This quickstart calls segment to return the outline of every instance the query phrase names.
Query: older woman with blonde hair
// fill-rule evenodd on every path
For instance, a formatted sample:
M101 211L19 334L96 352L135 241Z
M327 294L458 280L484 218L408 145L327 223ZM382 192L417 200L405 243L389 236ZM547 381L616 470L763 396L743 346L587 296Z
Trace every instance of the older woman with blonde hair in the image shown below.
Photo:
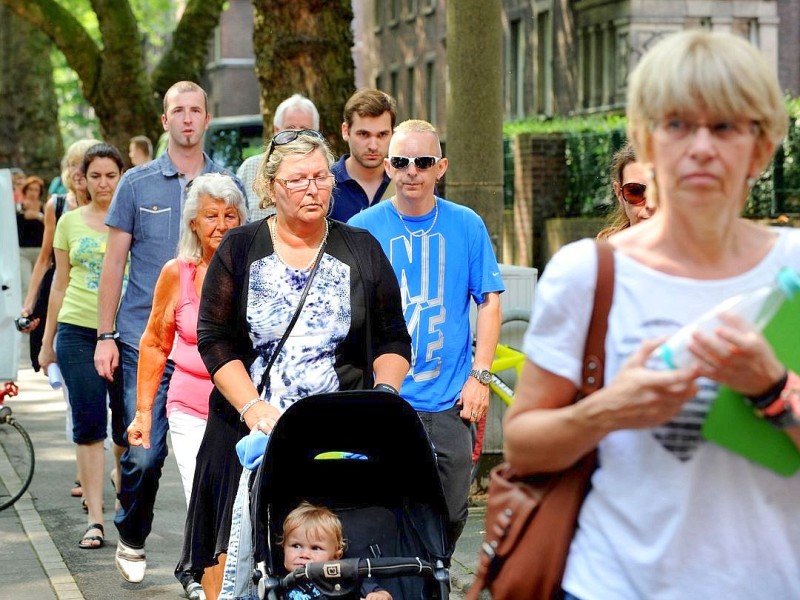
M268 434L285 409L307 395L354 389L369 389L377 385L397 391L409 367L410 340L401 309L400 291L391 266L377 241L369 233L327 218L334 179L330 171L334 159L322 135L314 130L284 130L273 137L259 169L256 189L277 210L274 215L228 232L209 264L201 298L198 324L198 348L215 386L210 399L207 429L198 453L194 487L188 513L181 569L204 572L202 581L208 600L217 598L230 535L232 510L242 469L235 447L237 441L254 429Z
M548 265L539 284L532 320L524 345L528 359L504 427L507 459L521 473L562 470L596 447L599 460L570 549L562 586L571 599L668 598L800 598L800 504L800 477L783 477L701 437L701 426L721 385L739 392L757 408L771 407L769 421L796 442L800 439L797 415L786 408L799 386L797 376L785 369L759 331L730 315L712 334L694 334L689 348L695 362L685 369L669 370L655 351L661 340L727 298L772 282L784 265L800 270L800 231L762 226L740 217L751 187L787 131L787 116L777 78L758 50L741 37L695 30L668 36L646 53L630 77L628 104L629 136L640 159L652 163L655 178L651 189L659 208L650 220L612 236L616 274L606 342L605 387L574 403L581 378L582 354L592 305L597 264L594 242L586 239L564 247Z

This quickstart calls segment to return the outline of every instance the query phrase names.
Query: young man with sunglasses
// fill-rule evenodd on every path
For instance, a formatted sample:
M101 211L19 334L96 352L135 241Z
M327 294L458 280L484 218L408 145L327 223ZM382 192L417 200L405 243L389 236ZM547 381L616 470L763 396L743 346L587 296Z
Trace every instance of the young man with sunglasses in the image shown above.
M349 153L342 156L331 168L336 180L333 196L331 218L344 222L357 213L391 195L393 191L390 187L391 182L384 169L384 160L388 154L389 144L396 119L396 103L390 95L376 89L361 89L351 96L345 106L341 131L343 139L348 143Z
M234 177L203 153L203 139L211 118L205 91L192 81L181 81L172 85L165 94L162 124L169 137L167 151L156 160L128 170L118 185L105 222L110 227L98 291L98 340L93 361L100 375L112 381L116 368L122 369L126 427L136 414L139 342L149 318L156 281L164 264L175 256L180 230L182 205L188 187L196 176L211 172L223 172ZM154 505L167 449L166 393L174 365L168 360L152 411L151 448L129 446L121 458L122 470L118 496L121 507L114 518L119 534L115 563L123 578L132 583L142 582L146 569L145 542L152 528ZM189 573L176 573L189 598L200 598L202 591ZM123 293L123 281L129 256L128 281ZM239 179L233 178L243 193Z
M400 284L405 318L412 340L412 364L399 393L417 410L433 444L449 514L449 539L452 551L466 521L470 482L471 454L470 423L477 423L488 411L490 367L499 337L501 318L499 294L505 289L485 224L473 210L435 196L435 185L447 170L448 160L441 157L441 146L435 128L425 121L411 120L396 126L389 148L389 156L383 163L396 189L395 196L354 216L348 223L369 230L379 241L390 261ZM477 305L476 342L474 360L469 319L470 297Z

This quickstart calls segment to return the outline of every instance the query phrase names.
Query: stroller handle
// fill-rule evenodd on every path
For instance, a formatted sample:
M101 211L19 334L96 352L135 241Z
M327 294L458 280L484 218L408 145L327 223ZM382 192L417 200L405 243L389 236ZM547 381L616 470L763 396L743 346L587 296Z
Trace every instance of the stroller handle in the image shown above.
M360 581L365 578L374 577L395 577L415 575L422 576L432 576L436 569L430 562L417 557L392 557L390 558L354 558L323 562L309 563L303 567L296 569L282 579L282 587L287 588L297 583L308 581L327 587L339 581Z

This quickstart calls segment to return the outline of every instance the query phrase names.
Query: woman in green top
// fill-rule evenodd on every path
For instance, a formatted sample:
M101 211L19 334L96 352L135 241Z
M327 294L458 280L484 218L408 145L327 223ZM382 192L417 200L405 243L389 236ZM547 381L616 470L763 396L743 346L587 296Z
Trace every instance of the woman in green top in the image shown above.
M70 392L73 423L73 440L77 445L78 474L83 487L83 493L88 516L88 526L79 543L80 548L91 549L100 548L104 542L102 499L105 466L104 441L107 434L108 396L112 412L112 437L117 446L125 445L120 381L108 382L97 374L93 360L97 336L97 290L107 239L106 214L123 169L123 160L118 150L107 144L101 143L91 147L85 154L83 164L90 200L88 204L66 214L58 221L53 242L57 269L51 288L46 326L39 358L40 365L46 370L49 364L57 361ZM58 342L54 351L56 329Z

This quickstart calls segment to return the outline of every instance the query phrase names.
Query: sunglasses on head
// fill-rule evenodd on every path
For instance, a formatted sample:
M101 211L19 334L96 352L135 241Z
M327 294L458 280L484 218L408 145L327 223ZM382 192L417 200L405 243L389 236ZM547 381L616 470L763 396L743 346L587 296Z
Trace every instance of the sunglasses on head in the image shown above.
M389 164L394 168L400 170L408 168L412 161L418 170L425 170L434 166L441 158L433 156L403 157L405 156L391 156L389 159Z
M275 147L287 144L292 142L302 135L308 135L324 141L324 136L318 131L310 129L288 129L275 134L271 140L269 150L267 156L267 162Z
M645 201L645 194L647 186L645 184L635 183L626 183L621 188L621 193L625 202L631 205L642 205Z

